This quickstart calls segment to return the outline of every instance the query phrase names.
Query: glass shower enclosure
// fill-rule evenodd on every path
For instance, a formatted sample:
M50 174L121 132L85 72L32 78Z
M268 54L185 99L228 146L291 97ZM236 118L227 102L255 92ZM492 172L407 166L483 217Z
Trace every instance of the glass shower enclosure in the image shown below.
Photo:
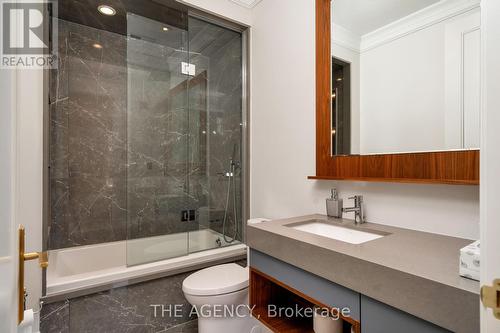
M245 102L244 97L244 38L242 32L193 14L182 6L168 7L151 0L142 2L124 1L116 5L115 14L107 18L93 8L81 7L82 1L62 2L58 18L60 66L50 76L50 205L49 246L50 250L120 241L126 241L127 265L136 265L240 243L243 239L244 151Z

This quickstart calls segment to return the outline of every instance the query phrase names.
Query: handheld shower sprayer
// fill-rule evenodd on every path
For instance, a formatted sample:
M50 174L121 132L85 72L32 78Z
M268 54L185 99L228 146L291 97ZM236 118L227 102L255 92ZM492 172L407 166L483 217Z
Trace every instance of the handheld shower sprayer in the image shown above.
M236 188L235 174L237 169L240 167L240 163L236 159L238 145L234 143L233 147L233 151L230 160L229 172L227 173L228 177L228 183L226 199L226 204L224 213L223 224L223 230L222 230L224 241L229 244L234 242L237 238L239 234L239 227L237 211ZM226 236L226 226L228 222L229 214L229 206L231 194L231 188L233 193L233 208L234 228L234 232L232 237Z

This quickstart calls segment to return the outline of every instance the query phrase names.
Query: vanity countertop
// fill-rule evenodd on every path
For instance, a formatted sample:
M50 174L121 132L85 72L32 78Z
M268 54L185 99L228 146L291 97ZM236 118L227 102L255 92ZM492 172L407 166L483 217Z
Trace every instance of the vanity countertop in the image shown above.
M459 276L459 250L474 241L464 239L370 223L357 225L351 220L329 218L323 215L309 215L249 225L247 229L247 243L251 248L276 258L319 276L455 332L476 332L479 328L479 283ZM381 238L357 245L344 242L293 229L286 225L303 222L317 220L362 231L376 232L388 235Z

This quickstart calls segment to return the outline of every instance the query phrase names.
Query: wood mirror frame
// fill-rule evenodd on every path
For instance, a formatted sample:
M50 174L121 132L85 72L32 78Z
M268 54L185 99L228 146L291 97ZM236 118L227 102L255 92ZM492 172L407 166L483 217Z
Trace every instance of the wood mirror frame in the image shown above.
M480 155L479 150L474 150L389 154L371 155L331 156L330 120L331 96L331 0L316 0L316 175L307 178L312 179L387 182L423 183L479 185L479 165Z

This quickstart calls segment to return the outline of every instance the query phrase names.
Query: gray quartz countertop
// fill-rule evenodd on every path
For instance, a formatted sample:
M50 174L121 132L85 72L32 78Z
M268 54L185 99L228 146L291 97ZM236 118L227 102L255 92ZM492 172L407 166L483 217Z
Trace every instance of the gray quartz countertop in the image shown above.
M264 253L406 312L445 328L454 332L479 332L479 283L459 276L459 250L474 241L464 239L411 230L370 223L357 225L351 220L329 218L323 215L310 215L249 225L247 229L247 243L251 248ZM384 234L384 237L356 245L293 229L289 225L311 220L317 220L358 230Z

